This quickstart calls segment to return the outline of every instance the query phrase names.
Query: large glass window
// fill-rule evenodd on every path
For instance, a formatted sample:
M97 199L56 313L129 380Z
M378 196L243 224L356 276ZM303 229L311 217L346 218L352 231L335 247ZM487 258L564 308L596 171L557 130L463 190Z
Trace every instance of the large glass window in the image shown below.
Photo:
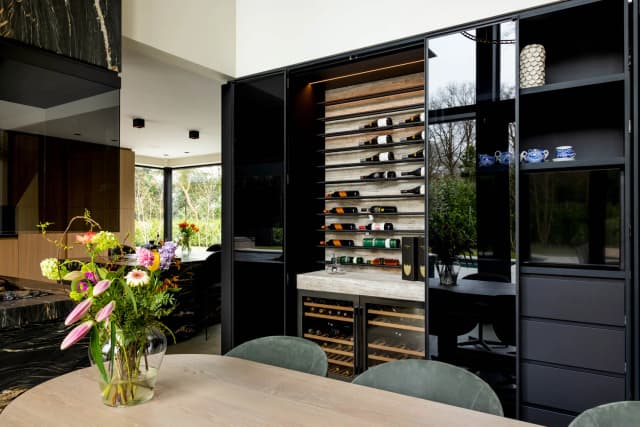
M213 244L221 242L221 167L217 165L199 167L175 169L172 172L172 234L175 240L179 235L178 226L180 222L186 221L197 225L199 229L192 241L192 247L207 247Z
M161 169L145 167L135 167L135 242L136 246L140 246L158 238L164 235L163 210L164 202L163 188L164 186L164 171Z

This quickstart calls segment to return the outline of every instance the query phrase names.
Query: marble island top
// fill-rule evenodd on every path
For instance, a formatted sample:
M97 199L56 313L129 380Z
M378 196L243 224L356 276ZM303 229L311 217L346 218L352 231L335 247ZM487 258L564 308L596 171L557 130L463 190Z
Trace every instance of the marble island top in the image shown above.
M47 291L49 295L44 295L28 298L5 301L0 301L0 329L19 327L29 324L35 323L46 322L64 318L73 307L74 303L69 299L65 290L58 284L18 278L3 276L1 277L25 290L34 290Z
M402 280L399 273L372 272L347 272L336 274L330 274L323 270L297 275L297 289L304 290L359 295L413 301L425 301L425 288L423 282Z

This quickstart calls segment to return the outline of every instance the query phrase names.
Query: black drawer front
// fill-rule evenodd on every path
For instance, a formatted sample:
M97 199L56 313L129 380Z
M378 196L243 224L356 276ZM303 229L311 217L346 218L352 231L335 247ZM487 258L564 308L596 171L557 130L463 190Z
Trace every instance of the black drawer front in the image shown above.
M521 376L522 398L523 403L528 403L550 407L578 413L595 406L614 401L625 400L625 382L623 377L619 377L596 374L525 363L521 367Z
M524 359L618 373L623 374L625 369L625 337L624 330L620 330L580 326L555 322L548 322L529 320L522 320L521 325L521 357Z
M574 418L573 416L547 410L525 406L521 406L520 419L529 422L549 427L567 427Z
M623 374L625 370L625 335L623 329L612 329L580 326L558 322L523 320L521 324L521 357L528 360L539 361L570 366L618 373Z
M624 302L624 280L618 280L556 277L546 276L534 276L522 275L520 284L521 315L535 317L619 326L624 326L625 307Z

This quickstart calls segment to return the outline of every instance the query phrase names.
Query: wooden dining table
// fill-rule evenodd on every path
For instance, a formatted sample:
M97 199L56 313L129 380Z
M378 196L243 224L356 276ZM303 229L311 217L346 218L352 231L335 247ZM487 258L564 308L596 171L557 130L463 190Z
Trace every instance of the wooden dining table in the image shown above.
M202 426L463 426L490 427L532 425L523 422L426 400L231 357L210 355L181 354L166 356L161 368L153 399L137 406L122 408L107 407L102 403L94 368L80 369L45 382L27 391L11 403L0 416L0 426L22 427L73 426L172 426L179 427Z

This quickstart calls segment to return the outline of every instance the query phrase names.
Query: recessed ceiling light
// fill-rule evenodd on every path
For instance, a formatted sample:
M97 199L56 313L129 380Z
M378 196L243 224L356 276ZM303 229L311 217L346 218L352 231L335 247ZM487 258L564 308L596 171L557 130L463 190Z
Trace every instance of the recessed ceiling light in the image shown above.
M197 130L189 130L189 138L192 139L199 139L199 131Z
M168 157L170 155L166 154L163 154L164 157Z
M145 126L145 120L142 118L134 118L133 121L133 127L136 128L144 128Z
M80 136L83 135L79 132L74 132L73 135L76 136Z
M184 154L190 154L190 152L186 151L185 150Z

